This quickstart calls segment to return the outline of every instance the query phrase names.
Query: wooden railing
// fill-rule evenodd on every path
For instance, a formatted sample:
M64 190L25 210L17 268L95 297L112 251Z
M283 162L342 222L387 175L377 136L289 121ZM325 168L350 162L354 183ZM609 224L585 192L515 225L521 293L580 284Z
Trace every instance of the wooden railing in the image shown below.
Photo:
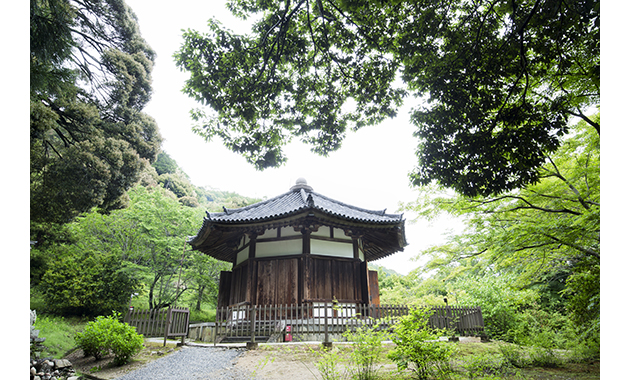
M138 309L130 310L125 317L125 322L132 326L136 327L136 332L147 337L164 337L164 345L168 337L181 337L183 342L188 333L189 321L189 308L173 308L163 309L144 310Z
M252 342L258 339L273 341L279 339L280 335L288 333L301 337L310 336L317 340L329 341L329 334L341 334L347 330L353 330L360 326L378 324L379 328L387 329L394 325L400 317L409 314L408 306L392 305L369 305L350 303L313 302L297 305L254 306L243 304L217 309L215 342L228 338L250 338ZM447 307L431 307L433 314L429 319L429 325L434 328L447 328L462 336L482 335L484 330L483 320L480 307Z

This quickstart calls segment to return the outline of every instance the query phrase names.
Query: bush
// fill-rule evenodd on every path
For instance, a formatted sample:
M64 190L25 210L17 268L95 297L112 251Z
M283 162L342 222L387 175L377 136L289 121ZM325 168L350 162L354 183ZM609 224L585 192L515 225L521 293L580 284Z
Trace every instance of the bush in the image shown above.
M95 321L87 323L84 331L76 334L75 340L86 356L93 356L98 359L106 355L111 351L114 355L114 361L116 365L121 365L127 363L131 357L137 353L142 349L144 340L142 335L136 333L135 328L125 323L119 321L120 313L115 312L110 316L98 316Z
M513 288L514 279L507 276L496 277L492 276L464 278L456 282L454 286L457 290L458 302L463 305L473 305L481 307L486 332L492 339L509 341L514 342L514 330L519 328L521 312L526 309L537 300L538 294L530 289L521 290Z
M540 308L537 304L533 304L529 309L523 310L518 314L518 323L510 330L508 334L513 342L520 345L531 346L541 346L551 348L567 348L568 343L575 338L575 334L571 331L569 318L557 312L549 311Z
M486 379L490 376L492 378L504 378L515 374L515 370L507 360L503 356L494 354L485 353L468 357L464 361L463 367L469 379L480 378Z
M75 246L55 246L56 259L48 263L48 268L40 281L39 286L46 301L49 310L59 315L70 316L94 316L106 314L114 310L123 310L129 301L129 295L132 289L138 288L139 280L129 273L120 258L115 254L105 254Z
M407 316L402 317L394 327L394 334L393 338L396 348L389 353L388 357L395 362L400 370L405 370L411 365L417 379L426 379L430 376L442 378L448 375L451 371L449 360L454 352L454 347L446 343L436 341L440 335L449 335L444 331L430 329L428 325L429 318L432 313L431 309L412 308Z
M530 365L530 361L525 356L522 350L516 346L511 344L501 344L499 347L499 351L503 357L504 361L508 363L512 366L518 368L524 368Z
M537 367L554 368L561 367L562 361L554 352L551 348L539 346L535 346L530 349L530 354L531 364Z
M379 368L377 364L384 349L382 345L382 341L387 339L389 334L385 331L380 330L379 324L372 326L359 326L354 331L348 330L342 335L349 341L354 342L350 356L351 362L354 366L352 370L354 379L363 380L369 380L376 379Z
M319 360L315 362L315 366L318 370L323 380L342 380L348 377L346 372L342 370L338 369L337 364L340 354L339 348L327 349L322 348L318 351L316 351L311 348L311 351L319 356Z
M579 363L592 362L600 360L600 346L599 337L588 339L584 339L580 341L576 341L572 344L569 356L568 357L568 361L574 363Z

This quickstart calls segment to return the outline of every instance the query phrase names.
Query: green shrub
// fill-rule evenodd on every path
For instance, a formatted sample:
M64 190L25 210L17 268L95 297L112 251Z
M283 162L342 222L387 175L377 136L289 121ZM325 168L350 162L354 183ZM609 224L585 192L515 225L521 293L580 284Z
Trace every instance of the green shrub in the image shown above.
M417 379L426 379L430 377L445 378L451 371L449 360L454 352L454 346L447 343L436 341L440 335L446 335L446 331L433 330L428 327L428 319L432 313L431 309L412 308L407 316L402 317L394 327L394 333L393 340L397 347L389 353L388 357L395 362L400 370L406 370L410 365Z
M358 327L353 331L348 329L343 335L347 340L353 342L350 358L353 367L351 370L355 379L360 380L371 380L376 379L379 368L377 364L381 355L384 351L382 341L387 339L389 334L385 331L381 331L378 323L372 326L363 325Z
M551 348L539 346L535 346L530 349L529 355L530 355L531 364L536 367L554 368L561 367L562 361L554 352Z
M123 310L129 301L130 290L138 288L139 281L135 276L131 275L119 257L113 253L105 254L83 248L77 245L70 246L59 246L54 248L56 259L47 264L48 269L42 277L39 287L46 301L47 309L59 315L70 316L96 316L108 313L112 310Z
M77 334L75 339L78 345L83 351L85 356L93 356L98 359L106 355L111 351L114 355L114 360L115 364L120 365L127 363L131 357L137 353L142 349L144 340L142 335L136 333L135 328L125 323L119 321L120 313L115 312L111 315L106 317L102 316L97 317L96 320L87 324L84 331Z
M521 311L518 315L518 323L510 330L509 334L513 342L523 346L535 346L537 345L550 348L567 348L567 344L575 338L575 333L571 331L569 318L557 312L544 310L534 303L530 308Z
M527 359L523 352L518 346L511 344L501 344L499 347L499 351L503 357L504 361L517 368L524 368L530 365L530 360Z
M452 287L457 290L458 302L463 305L472 305L481 307L486 333L493 339L514 342L514 337L513 331L520 325L520 314L538 299L538 294L530 289L518 289L513 286L515 279L508 276L485 276L483 277L466 277L457 281Z
M340 356L340 352L338 348L328 349L323 349L323 348L318 351L311 349L312 352L318 355L319 359L315 364L315 366L318 370L323 380L341 380L346 379L348 374L343 370L338 369L337 364Z
M482 354L466 357L464 360L463 368L469 379L483 378L487 378L487 376L496 376L501 377L509 375L513 373L513 368L502 356L488 353L482 353Z
M569 362L576 363L594 362L595 361L600 360L600 347L599 336L589 339L584 339L580 341L575 341L570 348L570 352L567 359Z

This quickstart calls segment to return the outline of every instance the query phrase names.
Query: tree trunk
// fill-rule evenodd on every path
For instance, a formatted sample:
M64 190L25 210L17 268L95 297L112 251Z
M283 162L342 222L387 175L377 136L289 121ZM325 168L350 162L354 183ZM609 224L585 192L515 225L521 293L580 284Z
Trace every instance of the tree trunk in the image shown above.
M204 291L206 286L204 285L205 286L201 286L198 291L197 301L195 310L198 311L202 310L201 309L201 304Z
M154 299L154 289L161 276L158 274L156 274L152 283L150 286L149 293L149 309L152 310L155 308Z

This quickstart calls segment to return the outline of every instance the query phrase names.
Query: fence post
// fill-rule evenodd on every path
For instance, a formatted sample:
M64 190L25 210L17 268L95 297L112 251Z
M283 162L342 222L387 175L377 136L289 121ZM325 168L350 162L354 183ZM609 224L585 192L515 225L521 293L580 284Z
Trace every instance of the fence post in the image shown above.
M257 349L258 345L259 344L255 342L255 327L256 313L255 306L251 304L250 311L250 320L251 338L251 342L247 342L245 347L249 350L253 350Z
M164 342L163 346L166 346L167 338L169 333L170 327L171 322L172 310L173 309L169 308L167 314L166 324L165 325Z
M328 303L324 301L324 329L325 339L323 343L322 342L324 349L328 349L332 348L332 342L329 341L328 320L328 312L327 314L328 308Z
M452 331L452 335L453 336L449 337L449 341L454 342L458 342L460 338L455 336L456 327L452 327L453 323L454 323L452 319L453 319L451 307L450 307L447 302L446 310L447 320L447 329Z

